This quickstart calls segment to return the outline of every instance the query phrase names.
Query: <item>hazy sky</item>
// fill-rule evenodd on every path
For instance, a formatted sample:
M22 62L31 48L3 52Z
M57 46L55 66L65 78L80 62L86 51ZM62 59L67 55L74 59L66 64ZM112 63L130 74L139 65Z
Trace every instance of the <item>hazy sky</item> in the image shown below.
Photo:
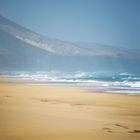
M14 21L19 24L39 33L49 37L57 38L68 41L84 41L95 42L104 44L108 44L118 46L122 46L131 48L135 47L136 48L140 48L140 0L0 0L0 15L4 16Z

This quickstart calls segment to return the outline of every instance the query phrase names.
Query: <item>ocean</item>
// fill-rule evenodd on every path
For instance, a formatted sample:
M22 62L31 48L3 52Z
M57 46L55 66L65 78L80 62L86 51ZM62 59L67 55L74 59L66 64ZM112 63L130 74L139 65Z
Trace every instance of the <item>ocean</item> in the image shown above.
M90 93L92 90L93 92L106 93L126 94L129 95L140 95L140 74L135 74L124 72L119 73L107 72L97 71L99 72L82 72L84 71L68 72L51 71L47 72L41 71L36 72L20 71L0 71L0 75L1 77L5 77L13 79L17 79L25 81L25 80L27 81L23 84L42 85L46 85L69 86L73 86L84 87L88 87ZM29 80L31 82L26 82Z

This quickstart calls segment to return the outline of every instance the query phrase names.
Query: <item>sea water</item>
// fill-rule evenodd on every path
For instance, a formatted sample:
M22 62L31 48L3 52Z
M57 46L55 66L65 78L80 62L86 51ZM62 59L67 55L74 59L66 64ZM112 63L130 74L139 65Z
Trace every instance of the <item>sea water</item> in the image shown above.
M0 71L0 75L1 77L5 77L23 80L29 80L33 82L25 82L25 84L45 85L72 86L88 87L88 89L95 92L106 93L128 94L131 95L140 95L140 74L134 74L126 72L117 73L109 72L85 72L81 71L71 72L49 71L39 71L35 72L23 71Z

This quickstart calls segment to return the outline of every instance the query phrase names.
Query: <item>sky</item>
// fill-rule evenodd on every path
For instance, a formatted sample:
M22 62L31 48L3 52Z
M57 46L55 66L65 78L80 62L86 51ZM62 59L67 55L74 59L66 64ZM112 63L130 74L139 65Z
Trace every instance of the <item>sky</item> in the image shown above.
M67 41L76 42L94 42L109 45L131 48L140 48L140 0L0 0L0 15L1 15L15 22L36 32L48 37L56 38Z

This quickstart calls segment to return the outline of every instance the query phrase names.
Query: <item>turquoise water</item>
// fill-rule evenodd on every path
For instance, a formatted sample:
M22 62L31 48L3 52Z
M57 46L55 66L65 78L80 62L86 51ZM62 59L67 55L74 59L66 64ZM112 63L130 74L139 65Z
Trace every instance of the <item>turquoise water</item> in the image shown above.
M73 86L90 87L90 89L95 91L98 92L125 94L136 95L140 95L140 76L139 74L135 74L123 72L119 73L105 72L84 72L80 71L74 72L60 72L56 71L42 72L37 72L17 71L1 71L0 74L2 76L13 78L27 80L29 79L37 82L33 83L36 84L43 85L45 84L69 86ZM34 84L32 83L27 83L30 84Z

